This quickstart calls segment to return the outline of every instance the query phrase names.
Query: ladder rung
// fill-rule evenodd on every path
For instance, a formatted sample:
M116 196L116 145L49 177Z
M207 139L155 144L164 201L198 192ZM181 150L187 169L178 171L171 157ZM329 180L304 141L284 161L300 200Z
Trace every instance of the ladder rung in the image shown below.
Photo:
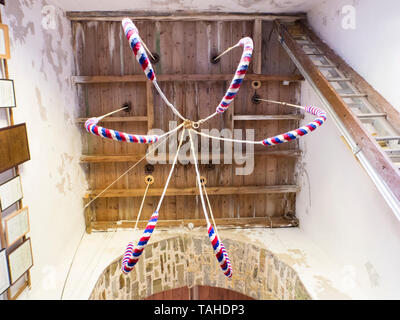
M400 155L400 149L384 149L385 152L391 157L399 157Z
M357 117L361 119L377 118L384 117L384 118L388 115L385 113L369 113L367 114L358 114Z
M310 43L304 44L305 43L301 44L298 45L300 45L304 47L304 46L313 47L318 47L318 45L314 43Z
M367 94L356 93L354 94L341 94L340 96L343 98L347 98L362 97L367 97Z
M335 65L321 65L315 64L316 67L321 68L337 68L337 66Z
M400 136L386 136L382 137L375 137L376 141L387 141L400 140Z
M327 78L328 82L348 82L352 80L349 78L328 78L328 80Z

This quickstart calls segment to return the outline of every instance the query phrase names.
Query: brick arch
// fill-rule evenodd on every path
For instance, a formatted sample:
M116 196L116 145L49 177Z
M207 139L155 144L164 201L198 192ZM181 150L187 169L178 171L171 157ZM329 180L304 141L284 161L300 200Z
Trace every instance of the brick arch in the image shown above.
M208 237L184 233L171 238L153 242L147 246L138 263L129 275L125 276L121 271L121 257L112 262L101 274L91 294L89 299L126 300L136 300L145 298L164 291L182 287L206 286L230 289L255 299L310 299L310 296L298 276L295 270L279 259L274 254L262 247L250 243L224 238L224 244L229 253L233 268L233 279L227 279L222 273L214 255Z

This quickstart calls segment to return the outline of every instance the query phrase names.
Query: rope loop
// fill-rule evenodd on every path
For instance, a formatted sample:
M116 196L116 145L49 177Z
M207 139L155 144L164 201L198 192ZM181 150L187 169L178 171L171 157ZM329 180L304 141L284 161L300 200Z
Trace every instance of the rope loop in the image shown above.
M226 276L231 279L232 275L232 268L230 260L228 256L225 248L223 244L219 239L217 234L215 232L213 227L210 222L209 224L208 222L208 234L215 253L216 257L225 276Z
M318 107L312 106L307 106L303 109L307 112L318 117L315 120L299 128L273 137L267 138L262 141L263 145L267 146L271 146L287 142L292 141L309 133L313 131L319 127L323 125L323 123L327 120L326 113Z
M122 22L123 30L124 28L125 35L128 40L130 45L137 60L141 66L147 78L152 82L156 80L156 76L151 63L146 52L145 48L142 43L138 30L130 18L124 18Z
M157 223L159 214L156 210L149 220L147 225L136 247L133 246L133 242L129 242L122 260L122 273L126 274L133 270L134 267L138 261L151 236L154 230Z
M111 139L112 140L131 143L150 144L155 143L159 141L159 135L137 135L123 132L105 128L97 125L100 119L100 118L93 117L88 119L85 123L85 127L88 132L103 138Z
M229 87L225 95L218 106L216 112L221 114L226 111L231 103L234 99L238 92L241 84L245 76L249 66L252 55L253 49L253 42L251 38L245 37L240 40L236 46L243 46L243 53L239 64L235 74Z

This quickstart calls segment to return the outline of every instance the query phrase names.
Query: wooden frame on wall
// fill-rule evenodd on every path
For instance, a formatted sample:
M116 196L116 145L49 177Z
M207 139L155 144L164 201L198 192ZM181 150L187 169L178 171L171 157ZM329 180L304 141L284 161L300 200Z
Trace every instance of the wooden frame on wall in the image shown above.
M0 253L0 295L4 293L10 286L10 282L9 271L8 267L7 260L6 250L1 250Z
M0 173L15 167L29 160L30 160L30 155L29 144L27 134L26 123L20 124L2 128L0 128Z
M14 250L8 254L8 263L10 276L10 280L11 284L15 284L24 274L32 268L33 264L33 257L31 243L30 238L28 238L19 246Z
M16 203L23 198L23 192L20 177L19 175L10 179L4 183L0 185L0 207L1 211L3 211L7 209Z
M6 246L9 247L19 240L23 238L30 231L29 216L29 211L27 206L21 209L4 218L5 227L6 241Z
M0 24L0 58L3 59L9 59L11 58L10 49L10 42L9 37L8 26L3 24Z
M14 85L14 81L10 79L0 79L0 108L12 108L16 107L15 89Z

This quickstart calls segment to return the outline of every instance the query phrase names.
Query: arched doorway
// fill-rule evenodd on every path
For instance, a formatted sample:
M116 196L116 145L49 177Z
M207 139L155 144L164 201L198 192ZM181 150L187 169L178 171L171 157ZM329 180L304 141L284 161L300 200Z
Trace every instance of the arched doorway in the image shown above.
M184 287L168 290L154 294L144 299L145 300L255 300L250 297L240 293L233 290L223 288L207 286L195 286L191 288L186 286Z
M239 241L235 239L224 238L224 244L229 253L233 269L233 278L227 279L223 274L215 257L208 237L191 232L183 232L171 238L150 243L146 248L135 268L126 276L121 273L121 257L119 257L106 268L100 276L89 298L96 300L142 300L162 292L185 287L193 288L199 286L227 289L254 299L265 300L280 300L311 299L309 294L302 283L295 270L265 248L247 241Z

